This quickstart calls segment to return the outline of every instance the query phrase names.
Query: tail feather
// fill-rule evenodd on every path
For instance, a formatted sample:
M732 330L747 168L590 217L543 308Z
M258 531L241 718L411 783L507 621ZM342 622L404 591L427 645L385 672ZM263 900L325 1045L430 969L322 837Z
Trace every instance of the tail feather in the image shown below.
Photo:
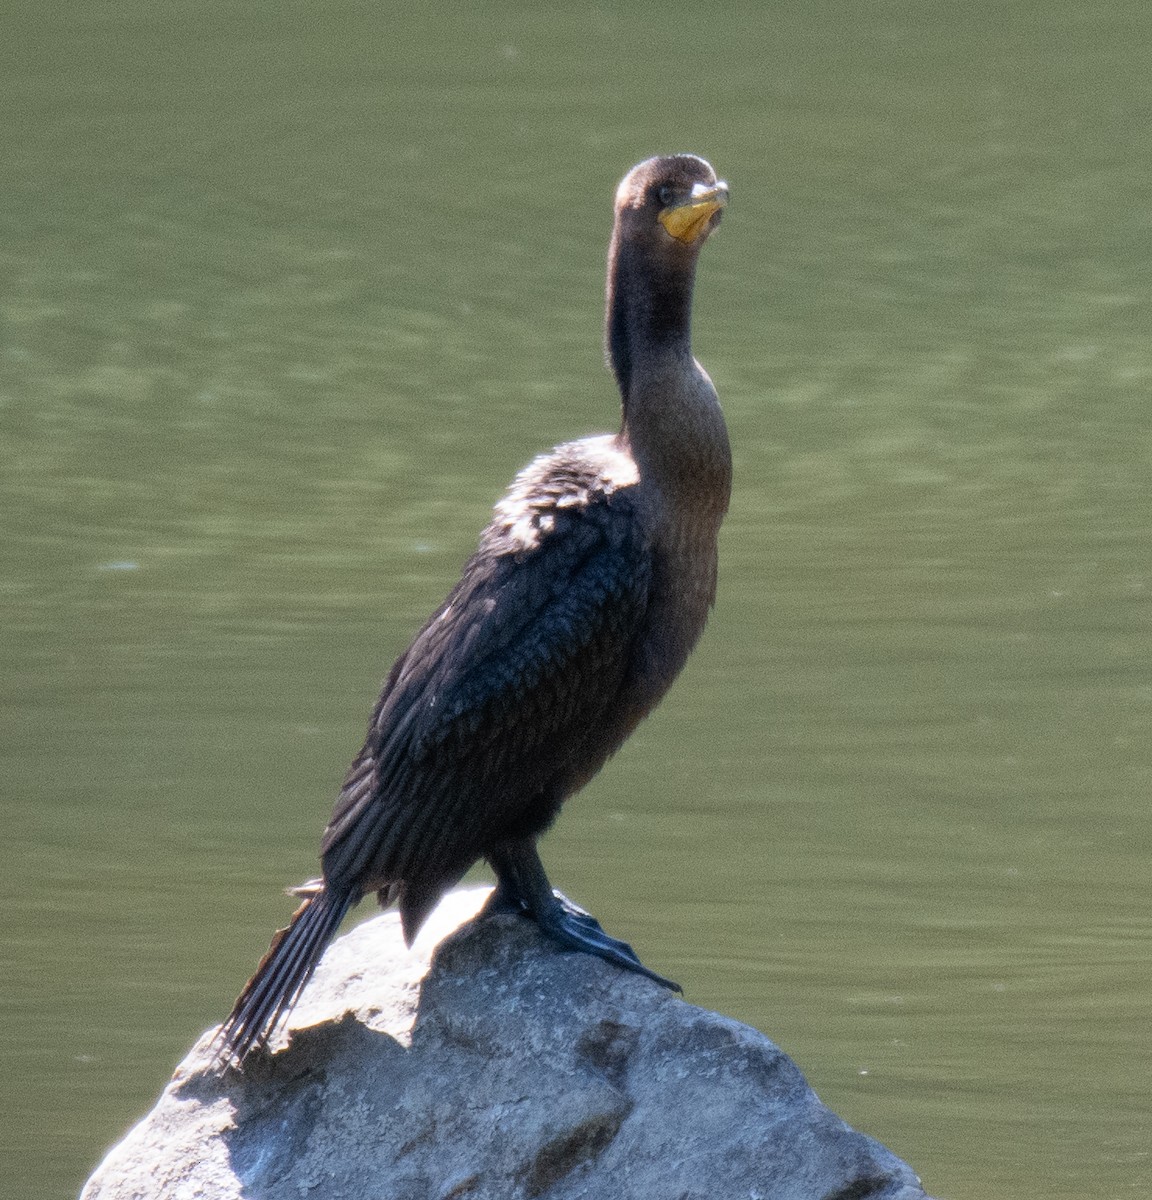
M354 893L333 894L322 888L310 893L293 915L288 926L278 931L252 977L245 986L215 1039L217 1061L239 1065L253 1048L266 1043L277 1026L293 1006L312 975L328 943L356 898Z

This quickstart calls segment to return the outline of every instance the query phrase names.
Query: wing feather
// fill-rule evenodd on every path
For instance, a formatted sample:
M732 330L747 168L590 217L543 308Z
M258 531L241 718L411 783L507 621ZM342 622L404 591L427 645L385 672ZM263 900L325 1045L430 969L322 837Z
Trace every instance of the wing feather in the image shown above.
M631 650L648 608L651 559L626 489L548 510L541 534L529 548L520 545L500 554L483 547L467 564L460 581L393 668L370 723L368 739L349 772L321 847L328 880L360 881L365 891L408 879L414 897L448 885L499 840L546 826L561 800L598 768L631 728L614 731L611 715L626 679Z

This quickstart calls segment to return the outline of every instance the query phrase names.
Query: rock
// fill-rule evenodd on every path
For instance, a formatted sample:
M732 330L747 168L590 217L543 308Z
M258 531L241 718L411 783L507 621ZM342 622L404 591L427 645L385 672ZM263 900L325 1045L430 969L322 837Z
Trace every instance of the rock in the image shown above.
M106 1157L81 1194L87 1200L542 1200L925 1200L915 1173L881 1144L853 1130L819 1102L794 1064L764 1035L733 1020L689 1005L658 985L589 956L558 951L524 918L499 915L452 931L474 914L488 890L474 889L446 897L411 951L404 948L395 914L379 915L333 943L283 1033L238 1072L213 1070L207 1033L178 1069L153 1111Z

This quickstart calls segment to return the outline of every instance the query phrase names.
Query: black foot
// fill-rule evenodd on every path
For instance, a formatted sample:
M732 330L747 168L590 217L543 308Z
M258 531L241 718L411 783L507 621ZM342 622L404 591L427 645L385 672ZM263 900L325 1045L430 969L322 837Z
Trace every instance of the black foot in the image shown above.
M563 947L593 954L624 969L640 974L673 991L682 992L681 986L646 967L628 943L607 934L596 919L559 892L553 891L553 904L542 913L534 914L537 924L546 935Z
M640 974L676 992L682 992L681 986L644 966L630 945L607 934L593 916L553 889L547 879L533 843L527 842L504 848L489 859L498 876L498 886L484 908L485 912L516 912L535 920L542 932L552 940L566 949L593 954L624 969Z

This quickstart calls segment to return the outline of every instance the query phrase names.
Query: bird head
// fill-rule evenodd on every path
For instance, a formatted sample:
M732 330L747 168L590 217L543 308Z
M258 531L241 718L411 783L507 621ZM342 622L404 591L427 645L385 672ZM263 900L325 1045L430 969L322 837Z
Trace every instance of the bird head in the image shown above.
M719 179L709 163L694 154L678 154L651 158L638 164L621 181L616 194L616 218L620 234L630 240L645 241L671 249L679 247L697 250L719 223L729 195L728 185Z

